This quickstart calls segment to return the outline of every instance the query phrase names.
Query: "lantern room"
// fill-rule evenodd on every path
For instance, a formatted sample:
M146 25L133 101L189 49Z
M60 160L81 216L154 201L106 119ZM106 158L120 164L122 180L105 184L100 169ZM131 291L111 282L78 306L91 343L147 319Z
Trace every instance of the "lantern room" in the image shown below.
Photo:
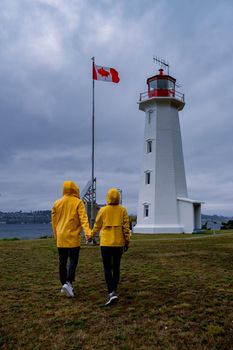
M176 79L168 75L165 75L163 69L159 69L159 74L154 76L147 79L148 89L148 96L151 97L175 97L175 87Z

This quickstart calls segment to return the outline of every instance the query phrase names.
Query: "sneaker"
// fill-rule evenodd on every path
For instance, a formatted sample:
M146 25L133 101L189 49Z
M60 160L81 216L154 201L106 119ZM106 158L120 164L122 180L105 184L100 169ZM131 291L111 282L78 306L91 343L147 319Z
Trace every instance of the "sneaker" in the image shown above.
M109 299L105 305L107 306L115 304L118 300L118 297L115 291L114 291L110 293L109 294Z
M67 282L62 286L61 293L64 294L68 297L74 297L74 294L72 286L69 282Z

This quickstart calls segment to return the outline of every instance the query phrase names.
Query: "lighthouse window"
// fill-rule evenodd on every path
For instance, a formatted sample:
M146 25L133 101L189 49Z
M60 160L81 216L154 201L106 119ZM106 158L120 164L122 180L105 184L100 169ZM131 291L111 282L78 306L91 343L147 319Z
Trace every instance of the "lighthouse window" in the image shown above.
M144 217L148 217L149 215L149 205L148 204L144 204Z
M151 173L150 172L146 172L145 175L145 183L146 185L150 184L150 183L151 175L150 177Z
M157 80L153 80L149 82L150 90L157 89Z
M175 87L175 85L173 81L168 80L168 88L170 89L174 89Z
M164 79L158 79L158 84L157 82L158 86L158 89L168 89L168 80Z
M151 110L149 111L148 112L148 124L152 123L151 122L151 114L154 112Z
M151 153L152 151L152 142L153 141L149 140L147 142L147 153Z

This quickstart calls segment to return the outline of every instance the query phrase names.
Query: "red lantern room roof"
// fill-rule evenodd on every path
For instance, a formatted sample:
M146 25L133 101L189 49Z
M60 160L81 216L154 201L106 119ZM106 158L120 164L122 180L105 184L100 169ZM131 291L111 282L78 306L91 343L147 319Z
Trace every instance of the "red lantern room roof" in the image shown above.
M164 74L164 70L162 68L160 69L159 70L159 74L158 74L147 79L147 83L148 85L150 81L155 80L162 79L166 79L174 82L175 83L176 81L177 80L169 75Z

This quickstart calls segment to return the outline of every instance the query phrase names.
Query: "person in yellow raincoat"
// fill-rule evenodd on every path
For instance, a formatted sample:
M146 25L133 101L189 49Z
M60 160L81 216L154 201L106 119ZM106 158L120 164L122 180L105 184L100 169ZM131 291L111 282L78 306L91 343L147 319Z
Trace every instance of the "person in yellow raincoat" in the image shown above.
M129 218L126 208L120 205L120 193L116 188L112 188L108 191L107 198L107 206L103 207L100 209L96 218L94 226L92 230L92 236L94 237L97 232L100 232L100 241L101 253L103 262L105 278L108 290L109 297L107 303L104 305L110 305L114 303L118 300L117 292L117 288L120 278L120 264L123 251L127 251L130 239Z
M52 227L58 250L59 258L59 272L61 284L62 284L61 293L69 297L74 297L72 283L75 279L75 274L78 262L81 240L81 230L82 228L87 239L91 238L91 231L89 225L85 207L83 202L80 198L80 191L77 185L71 181L65 181L63 185L63 197L55 201L52 210ZM67 267L68 257L69 259L68 271Z

